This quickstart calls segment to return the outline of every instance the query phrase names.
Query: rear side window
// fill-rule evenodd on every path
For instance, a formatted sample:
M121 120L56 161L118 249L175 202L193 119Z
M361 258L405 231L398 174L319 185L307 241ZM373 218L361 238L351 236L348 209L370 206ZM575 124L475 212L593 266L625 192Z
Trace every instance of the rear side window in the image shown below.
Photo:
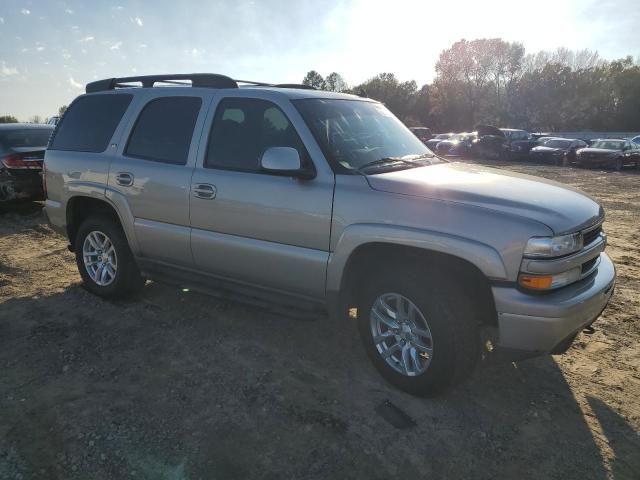
M82 97L76 100L65 113L58 126L51 141L50 149L87 152L103 152L106 148L132 99L132 95L126 94L94 95Z
M195 125L201 106L201 98L181 96L160 98L150 101L141 112L132 131L125 153L129 156L166 163L182 165L186 164Z

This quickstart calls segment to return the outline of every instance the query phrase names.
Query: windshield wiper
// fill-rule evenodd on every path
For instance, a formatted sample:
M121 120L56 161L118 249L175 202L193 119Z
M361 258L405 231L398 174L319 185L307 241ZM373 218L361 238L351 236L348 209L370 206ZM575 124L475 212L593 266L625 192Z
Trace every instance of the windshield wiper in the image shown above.
M358 168L358 172L372 167L385 166L389 166L395 164L402 164L414 167L424 165L424 161L436 158L438 157L430 153L416 156L394 157L386 157L369 162Z

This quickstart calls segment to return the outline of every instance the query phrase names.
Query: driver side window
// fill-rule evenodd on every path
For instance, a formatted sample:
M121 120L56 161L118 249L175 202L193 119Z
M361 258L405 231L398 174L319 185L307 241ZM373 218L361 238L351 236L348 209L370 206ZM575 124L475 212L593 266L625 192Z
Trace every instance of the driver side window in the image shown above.
M260 164L260 159L265 150L271 147L291 147L298 150L303 165L310 163L308 155L295 129L282 110L271 102L259 99L237 98L227 98L220 101L218 105L210 133L204 165L205 168L214 168L257 173L261 171Z

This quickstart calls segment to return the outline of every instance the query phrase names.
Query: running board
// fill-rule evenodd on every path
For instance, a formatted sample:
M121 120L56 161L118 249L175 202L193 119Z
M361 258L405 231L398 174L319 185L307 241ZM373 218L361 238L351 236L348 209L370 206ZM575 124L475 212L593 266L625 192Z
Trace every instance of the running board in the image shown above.
M211 296L229 302L249 305L258 309L286 317L309 320L327 316L326 307L321 301L307 297L289 294L264 288L259 286L243 284L229 280L183 269L173 266L167 266L146 260L136 259L144 278L184 288Z

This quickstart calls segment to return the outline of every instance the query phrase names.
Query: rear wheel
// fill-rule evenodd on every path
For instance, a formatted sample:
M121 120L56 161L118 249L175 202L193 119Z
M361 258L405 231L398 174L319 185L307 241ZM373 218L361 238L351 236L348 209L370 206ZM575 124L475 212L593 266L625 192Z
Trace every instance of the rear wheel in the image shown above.
M617 158L615 162L615 170L617 171L621 171L623 166L623 163L622 158Z
M369 277L368 285L362 291L358 305L358 327L366 351L379 373L388 381L397 387L413 395L423 396L436 394L461 381L471 374L480 357L480 338L479 327L469 301L465 302L465 294L452 281L430 279L412 265L384 269Z
M107 216L98 215L86 219L79 228L76 237L74 248L79 272L83 280L85 288L93 293L106 298L113 298L126 296L134 293L145 284L131 252L125 235L119 223Z

